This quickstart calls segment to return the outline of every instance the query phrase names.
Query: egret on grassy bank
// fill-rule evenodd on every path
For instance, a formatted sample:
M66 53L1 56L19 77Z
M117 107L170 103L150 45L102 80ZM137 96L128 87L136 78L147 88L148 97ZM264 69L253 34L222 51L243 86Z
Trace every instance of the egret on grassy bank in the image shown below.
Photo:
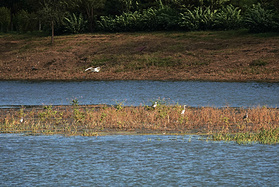
M186 105L184 105L184 110L182 110L181 114L184 115L186 109Z
M85 70L86 71L91 70L91 72L99 72L100 71L100 67L92 68L94 67L90 67Z
M157 107L157 102L155 102L152 107L155 108Z

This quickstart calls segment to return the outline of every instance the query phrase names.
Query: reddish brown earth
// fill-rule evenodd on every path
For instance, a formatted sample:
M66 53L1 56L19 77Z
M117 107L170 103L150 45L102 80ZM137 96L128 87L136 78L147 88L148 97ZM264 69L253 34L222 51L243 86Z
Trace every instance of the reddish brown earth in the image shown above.
M279 82L279 34L266 35L258 34L251 34L240 32L200 32L140 33L102 34L90 34L59 36L55 37L55 44L51 46L49 37L37 37L29 35L10 35L8 34L0 35L0 80L199 80L222 81L256 81ZM98 73L86 72L84 70L91 66L95 67L100 66L102 70Z

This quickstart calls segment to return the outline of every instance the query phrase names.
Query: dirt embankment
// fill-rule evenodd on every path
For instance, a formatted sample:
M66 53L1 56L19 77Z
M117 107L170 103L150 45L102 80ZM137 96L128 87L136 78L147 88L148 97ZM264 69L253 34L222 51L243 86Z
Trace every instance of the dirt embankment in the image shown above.
M199 80L222 81L256 81L279 82L279 35L267 36L227 31L229 32L201 32L141 33L103 34L91 34L60 36L56 37L54 46L49 44L51 38L47 37L37 37L13 35L0 35L0 80ZM83 71L90 66L95 67L101 67L100 72L96 73Z

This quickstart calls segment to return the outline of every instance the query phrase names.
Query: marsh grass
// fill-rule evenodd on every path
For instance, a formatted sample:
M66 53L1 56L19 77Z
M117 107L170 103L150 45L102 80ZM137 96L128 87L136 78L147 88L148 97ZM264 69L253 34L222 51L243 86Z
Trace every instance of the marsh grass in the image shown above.
M219 141L235 141L239 144L249 144L253 143L270 144L274 144L279 143L279 128L269 129L267 130L263 128L258 132L254 133L249 133L247 132L243 133L231 134L225 133L227 134L219 133L215 134L212 136L212 140Z
M272 142L278 142L279 114L279 110L265 107L259 107L246 109L240 108L219 108L207 107L195 108L187 107L183 116L181 113L183 106L177 105L168 105L160 101L155 109L149 106L140 106L136 107L130 106L123 106L123 102L113 106L102 105L92 106L81 106L76 104L71 106L47 106L36 108L6 109L1 109L0 130L1 133L20 133L43 134L59 134L72 135L93 136L97 135L101 132L119 132L124 131L129 132L152 133L189 133L213 135L213 140L225 140L242 141L240 134L248 140L265 143L272 134ZM243 117L248 112L249 118L244 120ZM23 116L24 121L21 124L20 120ZM253 136L257 135L258 139Z

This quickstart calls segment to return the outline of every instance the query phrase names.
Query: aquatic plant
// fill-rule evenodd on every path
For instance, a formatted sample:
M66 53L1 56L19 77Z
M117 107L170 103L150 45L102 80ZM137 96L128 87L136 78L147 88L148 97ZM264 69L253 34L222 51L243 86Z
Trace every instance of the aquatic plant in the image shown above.
M122 110L124 105L124 102L126 101L118 102L116 100L116 109L118 110Z
M267 130L263 128L257 133L247 133L249 132L233 134L225 133L226 134L220 133L222 132L212 135L212 140L217 141L235 141L239 144L262 143L260 144L275 144L279 143L279 128L271 129Z
M72 98L71 105L74 106L78 106L79 104L79 102L77 98L73 99Z
M258 140L260 143L267 144L274 144L279 143L279 128L275 128L277 129L273 129L267 130L263 129L257 134Z

